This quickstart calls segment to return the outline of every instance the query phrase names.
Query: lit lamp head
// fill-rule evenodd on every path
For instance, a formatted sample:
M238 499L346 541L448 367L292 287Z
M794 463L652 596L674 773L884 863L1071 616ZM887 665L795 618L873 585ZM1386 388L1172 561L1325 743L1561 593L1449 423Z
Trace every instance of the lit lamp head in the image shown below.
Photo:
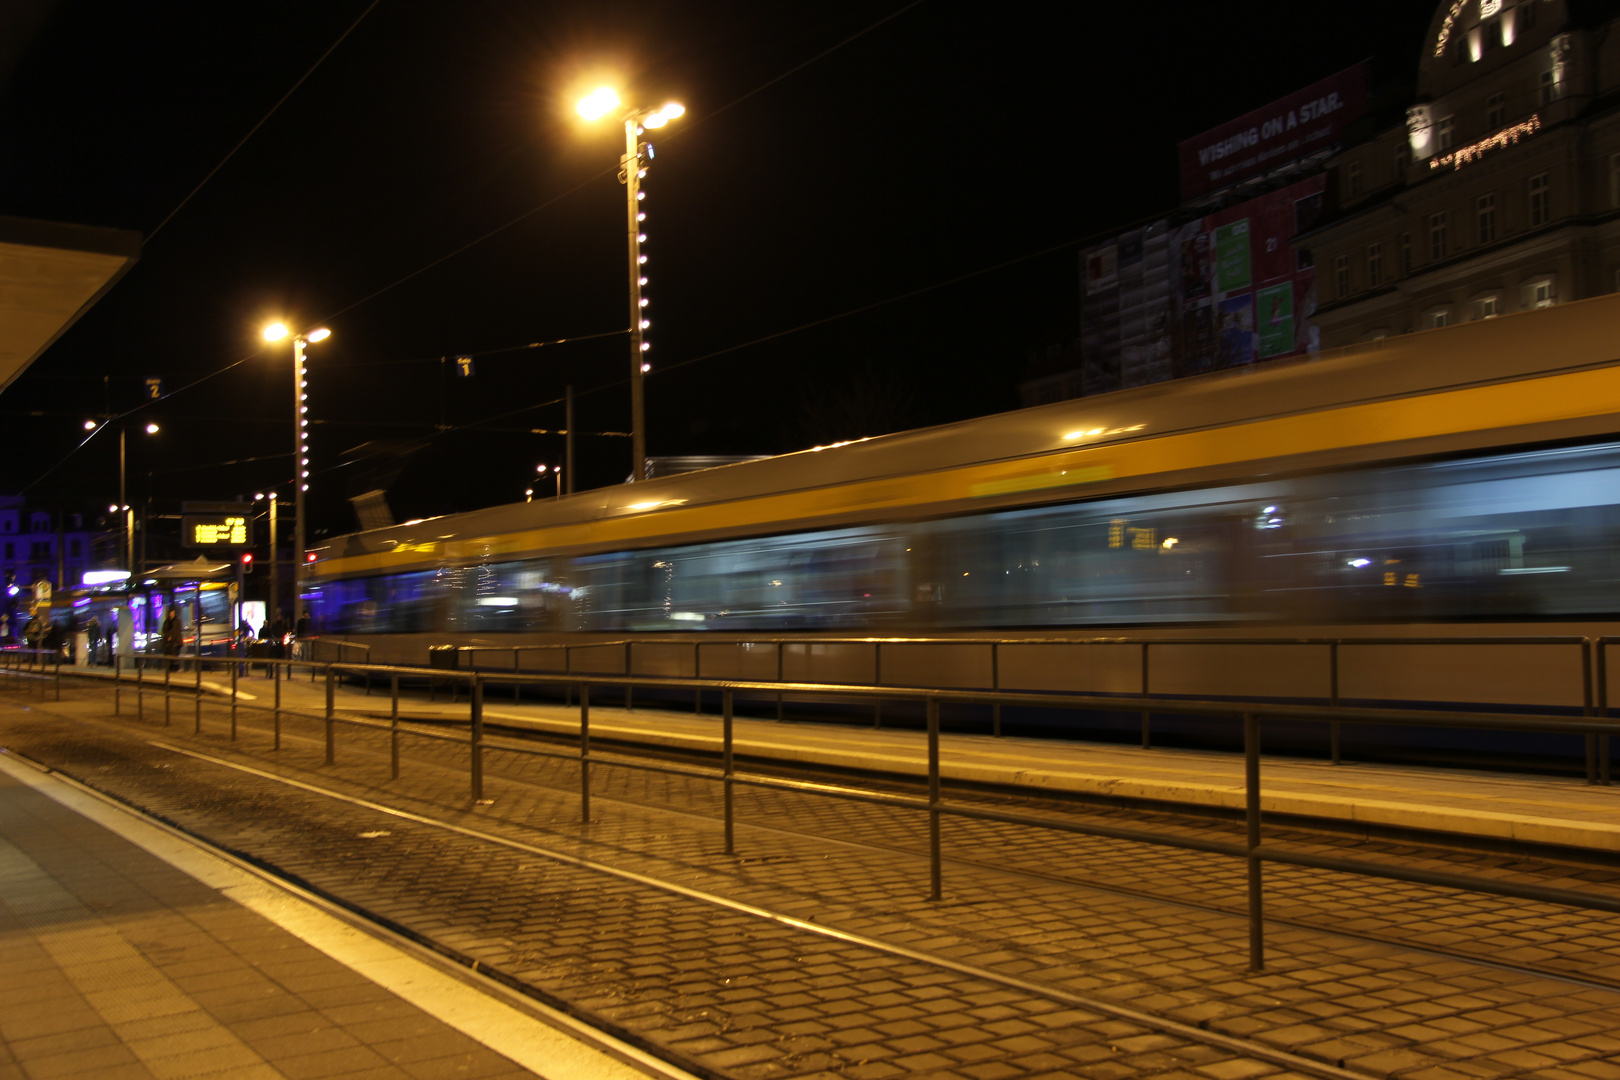
M583 119L589 122L593 122L603 117L619 106L620 100L615 91L608 87L599 87L588 94L577 103L576 110Z
M98 425L95 420L85 420L83 424L84 431L94 431Z
M643 127L650 129L655 129L663 127L670 121L679 117L684 114L684 106L677 103L671 102L641 120Z
M263 328L262 335L267 342L276 342L282 340L288 335L289 331L285 324L276 321Z
M148 434L156 434L161 430L159 425L154 422L150 422L145 425L145 432Z

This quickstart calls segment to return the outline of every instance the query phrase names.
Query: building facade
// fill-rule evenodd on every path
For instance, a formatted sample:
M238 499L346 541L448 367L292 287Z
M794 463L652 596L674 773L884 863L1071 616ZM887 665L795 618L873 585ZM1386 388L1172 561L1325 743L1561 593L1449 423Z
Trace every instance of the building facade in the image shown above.
M101 522L77 513L56 514L27 506L20 497L0 497L0 574L7 585L14 585L24 592L37 581L46 581L56 588L71 587L80 584L84 571L121 566L121 533L101 527Z
M1340 152L1330 164L1334 196L1324 223L1295 237L1295 248L1312 251L1318 271L1316 325L1325 348L1540 307L1620 290L1620 32L1620 4L1599 0L1443 0L1435 14L1418 64L1416 96L1400 123Z

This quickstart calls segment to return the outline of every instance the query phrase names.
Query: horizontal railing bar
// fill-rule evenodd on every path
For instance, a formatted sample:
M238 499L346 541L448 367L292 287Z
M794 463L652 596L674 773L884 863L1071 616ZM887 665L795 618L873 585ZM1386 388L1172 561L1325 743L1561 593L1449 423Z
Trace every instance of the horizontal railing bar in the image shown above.
M1577 644L1588 639L1581 635L1500 635L1411 637L1348 636L1276 637L1256 636L1237 638L1100 636L1083 638L1053 637L817 637L748 636L714 639L704 632L704 637L644 637L570 642L511 645L456 645L457 652L501 652L622 647L626 645L654 644L731 646L745 644L792 645L849 644L937 644L941 645L1096 644L1193 644L1212 645L1231 644L1254 645L1287 644L1310 645L1349 644Z
M1543 886L1527 885L1436 871L1399 867L1381 863L1316 855L1280 846L1262 844L1255 851L1265 861L1431 885L1610 912L1620 912L1620 898L1599 896L1592 894Z

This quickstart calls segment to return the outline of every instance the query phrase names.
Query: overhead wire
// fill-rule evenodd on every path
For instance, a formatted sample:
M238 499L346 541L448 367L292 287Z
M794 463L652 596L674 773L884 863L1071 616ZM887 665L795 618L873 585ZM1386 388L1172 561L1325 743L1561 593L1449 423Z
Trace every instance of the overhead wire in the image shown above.
M162 230L202 189L279 109L359 25L381 1L372 0L362 12L271 108L168 214L146 236L143 243L149 244Z

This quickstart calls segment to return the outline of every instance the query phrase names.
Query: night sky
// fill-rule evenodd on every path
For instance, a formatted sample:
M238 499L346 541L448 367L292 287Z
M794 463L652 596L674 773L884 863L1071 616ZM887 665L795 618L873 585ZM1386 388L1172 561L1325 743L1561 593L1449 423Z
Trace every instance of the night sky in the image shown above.
M688 114L660 134L648 179L649 454L766 453L1011 409L1029 350L1077 332L1079 242L1177 203L1176 142L1367 57L1409 77L1433 6L1426 0L1370 0L1338 8L1301 4L988 4L981 2L656 3L380 0L270 120L154 237L156 227L368 7L370 0L207 3L25 0L20 52L0 60L0 213L139 231L149 238L137 266L0 399L0 489L47 507L90 508L116 497L116 439L100 438L74 453L85 417L139 406L143 377L161 376L171 396L136 415L162 424L160 436L131 436L131 498L171 512L180 499L234 499L291 475L290 346L263 347L257 329L272 317L334 331L311 351L312 537L356 528L345 497L383 485L399 519L520 500L538 462L560 462L561 439L528 431L562 427L562 387L575 385L580 432L626 431L628 346L623 335L531 350L514 345L622 331L627 323L620 126L579 124L571 104L600 81L649 106L679 99ZM616 483L629 472L628 438L580 435L579 487ZM475 353L476 377L459 380L442 357ZM237 367L176 394L184 385L243 359ZM878 302L976 273L904 300Z

